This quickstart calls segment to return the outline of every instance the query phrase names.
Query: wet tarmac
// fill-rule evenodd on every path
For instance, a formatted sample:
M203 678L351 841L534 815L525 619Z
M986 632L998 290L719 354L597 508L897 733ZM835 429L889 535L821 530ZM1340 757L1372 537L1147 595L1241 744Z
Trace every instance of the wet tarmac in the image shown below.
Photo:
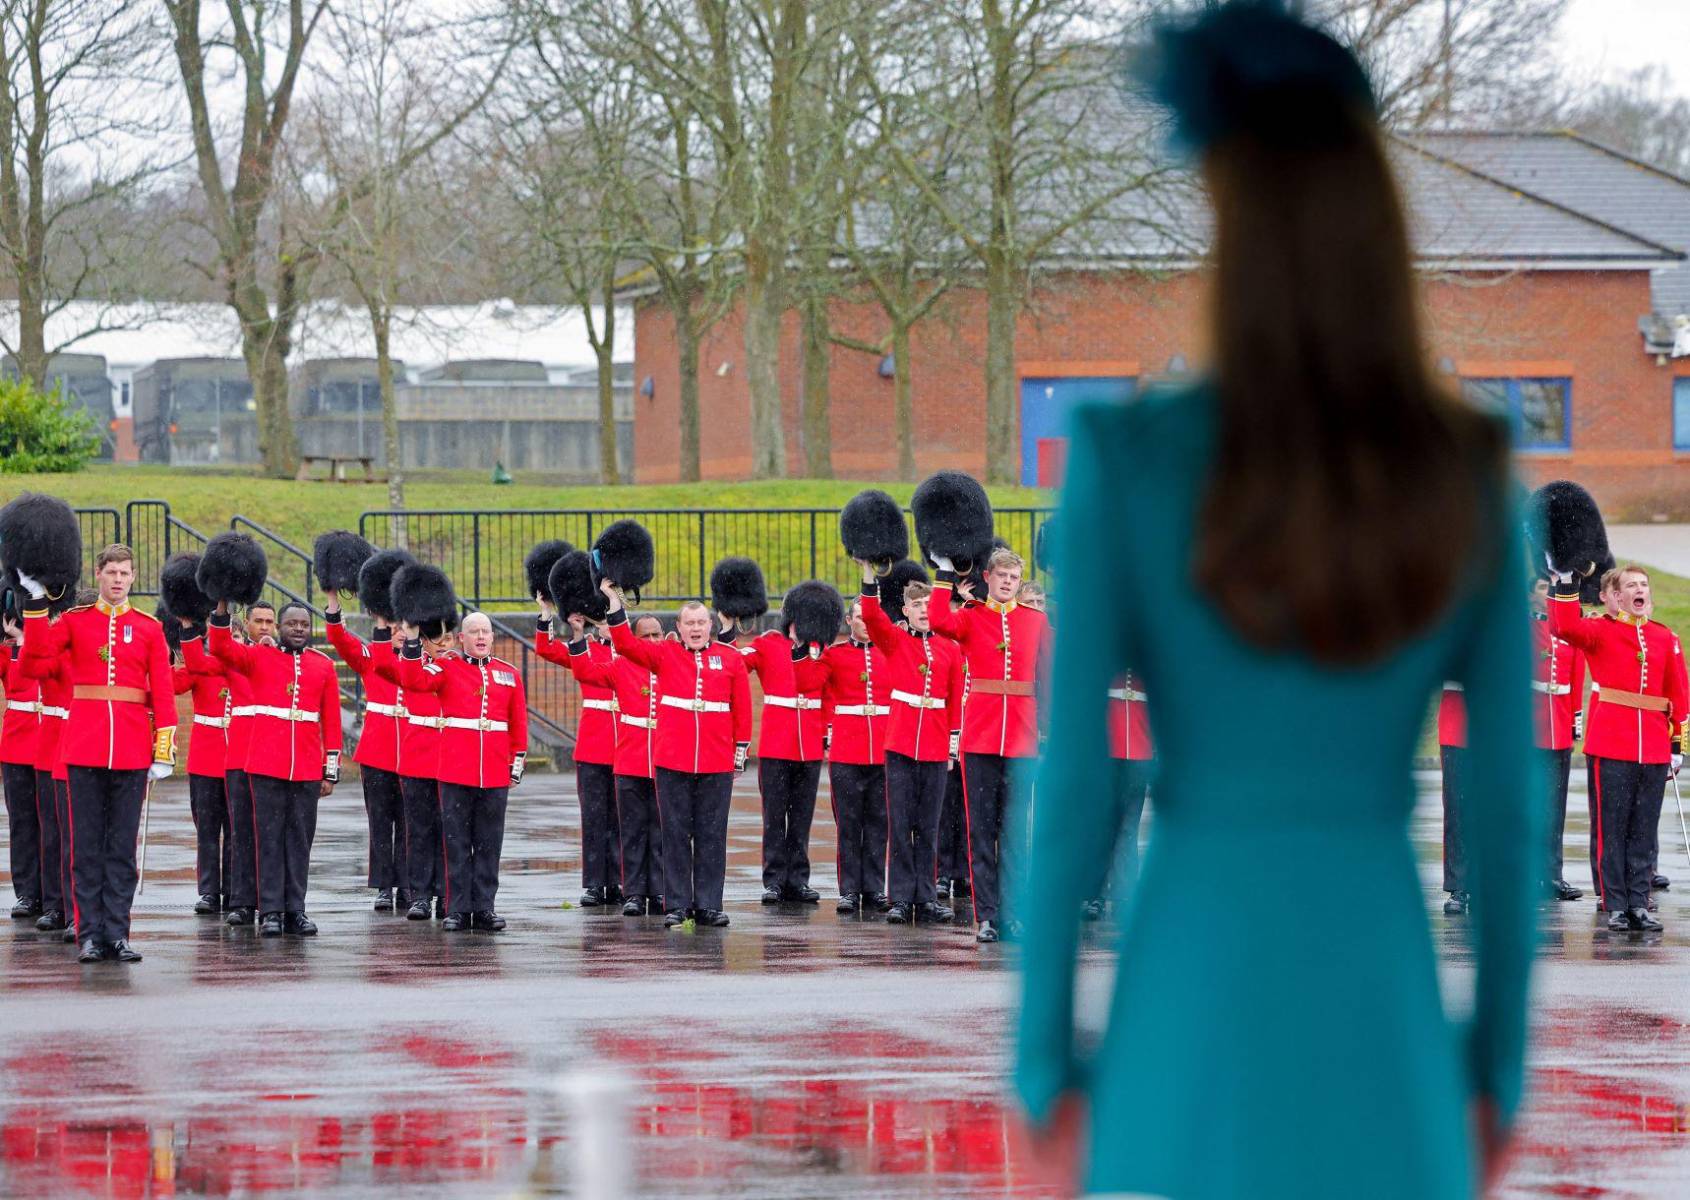
M748 775L736 793L726 929L665 933L659 921L563 906L579 897L577 814L569 776L533 775L513 798L499 908L511 921L504 935L456 934L373 911L362 881L366 836L355 782L323 806L309 905L321 936L264 940L192 913L191 836L182 785L155 794L147 879L133 930L144 964L77 967L72 948L22 922L0 922L0 1197L578 1195L617 1168L597 1130L627 1122L634 1195L657 1197L1024 1197L1052 1195L1017 1148L1002 1095L1003 1033L1011 1000L1010 946L977 947L967 926L901 928L833 913L832 825L823 796L811 845L822 905L761 907L755 783ZM1690 881L1669 800L1662 866L1684 882L1660 897L1664 935L1608 935L1588 900L1547 906L1548 938L1540 980L1531 1105L1504 1196L1681 1196L1690 1194ZM1081 993L1094 1008L1108 985L1113 930L1107 921L1088 930ZM1471 977L1461 921L1432 916L1455 1007ZM1440 825L1433 775L1413 826L1434 911ZM1249 899L1249 880L1209 881L1206 921ZM1585 885L1581 792L1568 826L1568 877ZM1332 919L1315 899L1286 920Z

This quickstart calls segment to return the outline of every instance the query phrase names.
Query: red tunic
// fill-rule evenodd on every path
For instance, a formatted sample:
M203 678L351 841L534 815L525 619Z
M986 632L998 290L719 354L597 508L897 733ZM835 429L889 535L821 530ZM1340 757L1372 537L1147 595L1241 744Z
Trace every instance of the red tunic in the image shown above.
M401 735L396 769L401 776L431 780L435 779L440 753L441 703L439 695L423 692L407 692L399 686L398 657L392 639L374 642L371 647L374 672L396 687L396 721Z
M361 766L396 772L402 734L396 714L401 702L396 684L375 672L374 649L346 629L339 612L325 613L326 637L341 659L361 680L365 693L365 719L353 760ZM373 642L391 644L391 630L378 628L374 631Z
M65 657L73 689L68 730L61 750L66 764L122 770L144 769L155 761L168 761L172 753L171 741L177 721L167 645L159 621L124 602L114 607L103 602L67 611L58 621L50 621L45 609L25 612L23 658L42 662ZM121 689L133 698L113 698L112 690Z
M215 660L202 652L195 660L196 665L187 665L184 650L184 664L173 668L174 687L178 694L193 691L193 728L188 738L188 774L221 778L226 772L227 737L233 705L225 674L215 667Z
M1570 643L1552 634L1547 616L1532 621L1534 649L1533 707L1537 746L1553 750L1572 749L1576 714L1582 703L1585 678L1585 661L1583 652Z
M0 763L33 764L36 759L36 744L40 723L40 683L36 678L26 675L19 662L15 661L12 646L0 646L0 672L4 673L6 710L0 726Z
M1154 758L1147 697L1141 682L1130 671L1117 686L1109 690L1108 728L1111 754L1113 758L1130 761L1146 761Z
M440 782L487 789L510 787L513 758L527 750L527 714L522 678L514 666L494 657L475 659L453 652L425 662L418 644L409 642L398 664L399 680L408 693L430 693L438 696L442 707L438 762L435 776Z
M1603 698L1594 689L1583 741L1586 755L1639 763L1668 763L1690 708L1683 657L1677 637L1664 624L1648 619L1637 620L1627 615L1585 617L1575 595L1552 594L1548 603L1550 631L1584 652L1592 681L1597 689L1622 691L1665 700L1664 710L1639 707Z
M695 652L676 641L644 642L632 633L623 611L611 614L610 629L616 653L657 675L659 700L653 762L657 767L696 774L732 772L736 745L750 742L753 725L748 671L744 659L733 645L714 642Z
M323 779L327 753L343 749L338 685L334 664L328 656L308 647L294 653L279 647L243 645L233 640L226 617L220 622L214 614L209 629L209 650L224 664L230 677L245 677L251 690L249 742L244 768L248 773L297 782Z
M610 683L591 682L573 670L569 645L552 639L550 621L537 621L536 654L546 661L571 667L582 692L581 708L573 757L576 762L610 766L615 762L618 731L615 690ZM585 638L585 656L608 669L614 657L612 647L593 638Z
M929 620L933 631L958 643L966 658L970 685L964 713L961 748L964 752L1026 758L1037 754L1037 702L1033 690L1049 647L1050 627L1045 614L1012 601L1003 605L991 600L951 610L952 585L942 577L934 589L929 607Z
M964 673L962 653L955 644L938 636L917 634L895 626L882 611L876 592L865 591L860 600L863 619L873 642L886 655L892 708L886 749L920 761L944 761L948 758L951 733L960 731L963 715Z
M1446 682L1440 697L1438 716L1439 747L1465 748L1467 744L1467 724L1462 684Z
M883 765L890 723L891 671L886 654L872 643L852 640L829 646L820 659L828 673L823 695L823 718L829 733L830 747L828 755L831 762L860 765Z
M67 780L66 764L59 752L72 702L73 686L65 661L61 659L49 660L30 659L13 665L32 678L39 687L40 715L34 746L35 754L33 764L36 770L48 772L56 779Z
M794 646L789 636L771 630L753 639L748 646L738 647L749 669L758 675L764 694L761 726L758 741L758 757L798 761L820 761L824 754L825 722L822 694L829 673L818 657L793 660Z
M228 690L231 704L229 721L224 742L224 771L245 770L252 722L251 709L253 704L251 684L244 675L226 671L222 663L211 655L201 638L185 639L181 642L184 661L191 671L216 673L221 675Z
M656 673L613 651L609 659L590 653L588 640L584 638L568 646L568 665L586 695L587 686L613 688L616 707L616 742L613 766L614 775L653 778L656 713L658 705L658 677Z

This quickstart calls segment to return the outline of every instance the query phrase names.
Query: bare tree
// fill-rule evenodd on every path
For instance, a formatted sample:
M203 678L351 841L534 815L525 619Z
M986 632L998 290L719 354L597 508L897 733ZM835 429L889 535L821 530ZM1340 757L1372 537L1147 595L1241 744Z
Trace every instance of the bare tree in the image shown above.
M278 155L288 126L307 48L329 0L212 0L216 15L208 22L200 0L160 0L170 21L173 49L186 99L200 185L217 246L217 268L226 301L237 317L246 367L254 389L263 467L271 475L290 476L298 459L288 407L287 361L297 320L319 258L307 248L291 244L284 228L271 248L270 282L261 277L260 257L267 249L260 230L277 182ZM208 57L226 53L233 57L231 94L239 96L234 173L226 172L224 141L209 100L209 86L224 68L208 66Z
M0 0L0 250L17 297L17 339L4 341L21 374L41 383L52 355L95 332L128 324L134 307L116 308L131 267L149 252L150 240L124 217L145 184L168 164L168 152L159 155L170 121L149 34L143 0ZM102 302L95 316L49 346L47 322L72 302L86 298ZM135 141L144 140L152 153L136 154Z
M1675 90L1668 74L1660 67L1645 67L1612 81L1600 84L1566 102L1552 117L1556 124L1575 129L1594 140L1683 177L1690 177L1690 99Z

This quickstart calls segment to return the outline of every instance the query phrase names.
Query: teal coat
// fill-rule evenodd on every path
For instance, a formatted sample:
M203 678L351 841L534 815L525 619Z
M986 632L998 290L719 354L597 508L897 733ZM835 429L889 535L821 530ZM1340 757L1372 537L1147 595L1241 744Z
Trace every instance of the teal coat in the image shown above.
M1199 388L1150 394L1135 404L1089 406L1076 411L1057 535L1061 605L1084 618L1056 621L1048 742L1039 771L1025 872L1023 987L1013 1085L1033 1121L1044 1120L1061 1092L1079 1088L1090 1103L1089 1189L1190 1199L1355 1197L1435 1200L1473 1195L1477 1184L1469 1102L1483 1094L1511 1121L1520 1100L1543 814L1532 757L1526 584L1517 522L1504 515L1502 560L1484 564L1438 624L1372 667L1339 669L1245 645L1188 582L1196 512L1213 453L1214 393ZM1464 683L1470 720L1470 862L1477 1001L1469 1018L1452 1023L1441 1002L1426 902L1407 826L1416 798L1410 765L1434 690L1446 679ZM1130 663L1147 685L1160 762L1152 837L1126 914L1106 1033L1085 1053L1075 1046L1073 998L1080 898L1097 894L1111 859L1113 807L1100 798L1108 773L1105 692ZM1246 894L1212 907L1206 879L1249 881ZM1333 596L1333 619L1345 619L1343 596Z

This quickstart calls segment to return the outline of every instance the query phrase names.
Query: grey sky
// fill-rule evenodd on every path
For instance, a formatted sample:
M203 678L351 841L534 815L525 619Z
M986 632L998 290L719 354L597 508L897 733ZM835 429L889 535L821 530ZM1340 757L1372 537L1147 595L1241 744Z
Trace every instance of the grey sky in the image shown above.
M1677 93L1690 94L1690 0L1570 0L1561 35L1562 55L1572 67L1606 77L1659 63L1671 72Z

